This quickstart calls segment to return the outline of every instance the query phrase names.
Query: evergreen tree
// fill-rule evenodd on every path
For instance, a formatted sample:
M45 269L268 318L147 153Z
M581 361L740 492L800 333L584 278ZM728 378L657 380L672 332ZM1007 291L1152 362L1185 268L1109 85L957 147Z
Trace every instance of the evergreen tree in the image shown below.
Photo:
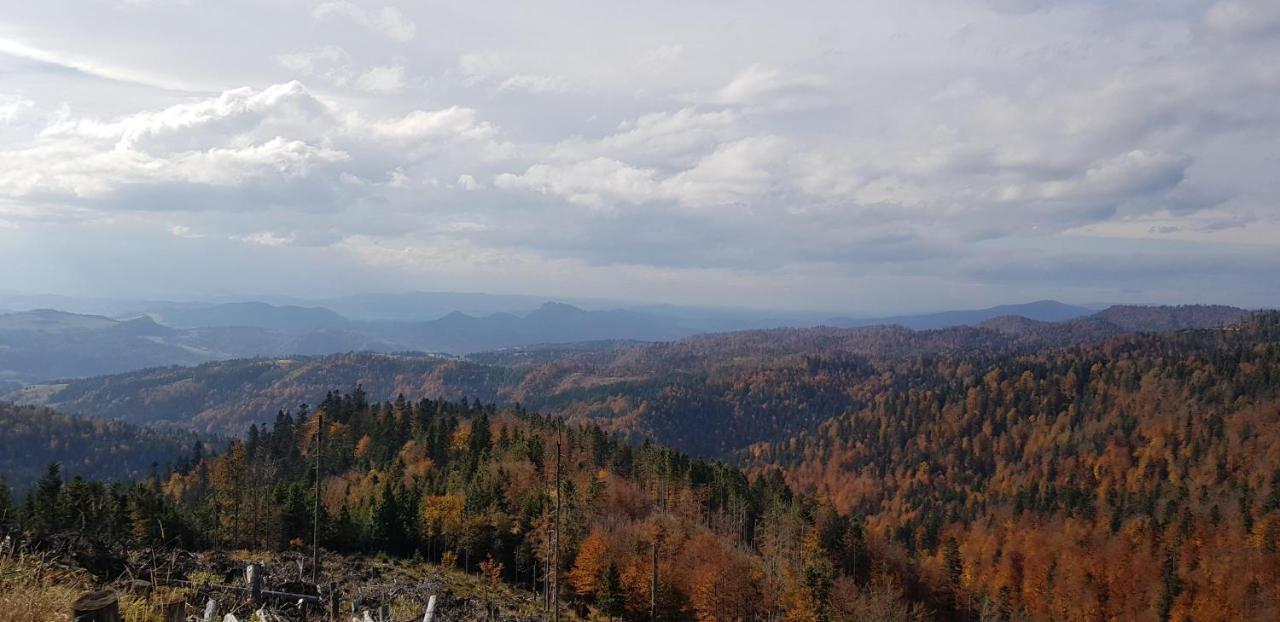
M4 476L0 474L0 530L6 530L14 521L12 499L11 492L6 483Z
M52 462L47 465L45 474L39 481L34 492L29 499L29 512L31 516L31 525L35 534L39 537L50 535L63 528L64 524L64 515L61 494L63 485L60 463Z
M611 618L621 617L625 609L625 599L622 590L621 575L616 561L610 561L606 569L602 574L599 581L599 588L597 598L597 604L601 611Z
M957 589L961 584L963 569L963 563L961 557L957 540L952 536L945 541L943 565L952 589Z

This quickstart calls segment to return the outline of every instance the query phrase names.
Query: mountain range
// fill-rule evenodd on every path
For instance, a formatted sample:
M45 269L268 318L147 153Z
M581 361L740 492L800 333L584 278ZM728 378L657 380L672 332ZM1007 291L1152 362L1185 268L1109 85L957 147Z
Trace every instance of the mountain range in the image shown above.
M925 357L964 356L977 360L1094 342L1119 336L1192 327L1215 327L1243 318L1248 312L1226 307L1113 308L1091 316L1059 322L1041 322L1015 316L995 318L980 325L916 331L899 326L783 328L697 335L674 341L641 342L606 340L568 345L516 347L467 355L359 352L319 356L268 356L168 367L24 386L0 398L141 424L159 424L236 435L253 423L271 420L277 411L316 401L328 391L362 386L373 399L392 399L398 395L521 404L555 414L608 421L616 429L656 439L694 453L717 455L790 433L838 414L846 387L838 384L822 389L834 393L807 406L788 403L784 419L768 403L768 392L812 380L806 359L855 361L835 374L869 374L874 365L893 366ZM584 316L608 327L613 314L550 307L523 319L550 332L560 319ZM460 318L446 324L453 331L478 330L486 323ZM717 434L691 434L685 427L691 419L707 424ZM1112 316L1144 319L1142 326L1121 326L1105 319ZM685 403L679 396L706 395L707 387L720 387L710 398ZM743 385L763 387L748 395L735 395Z
M471 315L455 311L432 320L352 320L326 307L243 302L208 304L180 303L152 303L148 312L131 315L109 316L40 309L0 314L0 383L11 386L51 380L78 378L174 365L191 365L238 358L324 355L347 352L433 352L456 355L539 345L607 341L670 341L705 333L783 327L895 325L918 330L973 325L1013 315L1034 322L1082 321L1091 318L1107 321L1105 326L1075 328L1086 331L1119 327L1125 330L1179 328L1162 322L1165 312L1146 307L1112 307L1092 317L1091 310L1049 300L1032 303L926 315L823 322L799 316L773 318L657 306L646 310L618 309L589 310L559 302L545 302L529 312ZM1238 318L1246 311L1229 307L1192 307L1204 316L1184 321L1188 327ZM453 299L461 304L474 295L458 295ZM1034 330L1029 325L1016 330Z

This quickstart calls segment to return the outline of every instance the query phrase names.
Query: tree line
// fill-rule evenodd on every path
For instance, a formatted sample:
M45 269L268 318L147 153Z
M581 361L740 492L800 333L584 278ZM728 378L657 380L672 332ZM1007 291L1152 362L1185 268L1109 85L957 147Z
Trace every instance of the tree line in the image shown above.
M593 425L567 425L563 420L467 400L370 402L360 387L349 393L331 393L318 405L280 413L270 425L256 426L212 456L200 445L166 472L131 484L108 485L76 477L65 481L54 463L21 504L0 495L7 526L39 542L69 530L103 543L162 544L197 548L308 549L317 523L321 547L346 554L387 554L451 565L537 592L549 609L559 603L609 619L826 621L864 619L874 611L901 620L924 619L927 611L950 611L948 601L920 603L920 586L899 579L894 560L881 558L862 521L840 515L833 506L793 493L776 470L753 477L721 462L703 460L647 443L632 444Z

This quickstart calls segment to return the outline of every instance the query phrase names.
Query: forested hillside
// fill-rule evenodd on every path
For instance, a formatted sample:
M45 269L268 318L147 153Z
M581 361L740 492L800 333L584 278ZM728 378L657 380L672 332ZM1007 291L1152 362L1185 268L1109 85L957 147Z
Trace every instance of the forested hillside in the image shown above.
M224 452L132 486L105 487L76 479L66 483L52 466L16 518L37 543L69 528L93 542L278 550L302 547L312 537L315 465L321 473L319 522L321 546L340 552L418 557L560 598L578 610L612 618L680 620L800 620L924 619L926 609L906 596L928 602L938 612L951 611L948 595L927 593L898 572L898 560L879 557L879 544L866 538L862 522L838 515L830 506L792 493L776 473L750 479L739 469L649 445L631 446L593 426L564 425L560 420L473 403L433 401L370 403L360 389L350 395L331 394L311 412L280 413L269 429L252 428L245 439L232 441ZM100 519L83 525L76 510L91 506Z
M1280 610L1280 315L1267 313L1226 328L1113 339L1098 344L988 360L959 356L926 357L881 374L857 405L811 432L752 448L741 459L758 473L784 468L789 484L830 501L843 513L866 517L868 531L917 561L932 587L952 591L962 603L979 603L999 619L1278 619Z
M298 406L335 387L362 385L374 399L411 398L475 399L523 406L578 421L595 421L605 428L705 456L724 456L755 443L786 438L860 406L880 389L884 372L898 372L898 383L910 382L916 373L907 368L924 358L961 357L973 365L1048 349L1094 343L1135 332L1094 316L1051 324L1006 316L979 325L916 332L899 327L775 329L696 336L672 342L646 343L609 342L504 350L462 358L417 354L356 353L329 356L237 360L76 380L54 385L35 385L10 395L10 399L142 424L161 423L232 434L272 419L277 410ZM1153 324L1217 326L1240 311L1229 308L1186 306L1136 309Z
M287 548L308 540L317 437L322 439L322 542L336 551L413 554L545 592L550 565L564 570L562 593L580 605L637 619L646 616L656 541L660 579L655 603L669 619L726 619L798 613L796 620L856 620L881 607L900 619L923 612L961 619L1142 619L1175 620L1275 619L1280 609L1280 313L1261 313L1226 326L1139 334L1100 326L1096 317L1049 325L1005 317L983 327L914 332L895 328L756 331L656 344L618 344L495 353L472 360L419 356L356 355L292 360L265 359L81 381L62 391L133 413L168 403L201 409L202 422L262 421L224 451L122 494L95 488L120 517L102 525L116 537L149 538L157 517L170 535L194 546ZM643 442L644 437L703 454L730 456L745 472ZM549 542L557 499L564 519L559 548ZM363 385L349 396L326 387ZM525 406L481 406L477 398ZM536 404L556 419L528 414Z
M141 479L154 471L167 468L182 456L188 456L199 439L189 432L157 430L137 427L116 421L65 415L45 408L16 406L0 403L0 478L12 489L25 490L40 477L49 462L60 462L68 475L80 475L108 481Z

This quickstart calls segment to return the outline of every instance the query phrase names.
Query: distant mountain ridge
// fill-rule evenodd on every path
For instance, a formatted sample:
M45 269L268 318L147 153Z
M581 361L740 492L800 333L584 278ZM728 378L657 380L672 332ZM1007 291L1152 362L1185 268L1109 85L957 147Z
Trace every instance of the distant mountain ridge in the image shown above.
M169 309L146 314L162 324L179 329L216 327L254 327L293 333L329 329L346 329L351 324L350 320L327 308L286 305L278 306L260 302L241 302L216 304L208 307Z
M514 403L569 416L606 417L633 431L642 431L700 453L718 453L773 434L787 432L832 414L823 408L807 411L796 403L785 406L788 417L771 416L769 424L739 429L738 436L707 435L699 440L674 438L664 432L666 412L688 408L678 397L688 391L702 391L707 382L725 383L726 397L749 377L756 384L773 375L781 387L798 380L791 368L808 359L852 360L840 373L869 374L860 360L886 361L914 361L924 357L962 356L977 360L1089 343L1138 333L1093 316L1051 324L1007 315L976 325L914 332L900 326L787 328L698 335L674 341L644 342L601 341L588 344L521 347L461 356L361 352L326 356L253 358L208 363L194 367L168 367L33 386L0 397L5 399L144 424L160 422L214 432L237 433L252 422L270 419L277 410L316 400L327 391L362 385L374 399L391 399L401 393L410 398L478 398L487 402ZM1235 312L1173 309L1148 315L1166 324L1218 326L1220 318ZM564 321L590 312L552 306L535 323ZM733 420L724 405L707 405L702 415L727 425ZM839 404L839 383L822 389L835 392L824 403ZM449 321L468 326L477 320L463 316ZM761 396L747 395L736 398L750 402Z
M1002 316L1018 316L1042 322L1059 322L1086 316L1093 314L1095 310L1086 307L1071 305L1052 300L1041 300L1023 304L1001 305L983 309L948 311L918 315L908 315L863 319L833 318L827 321L832 325L845 327L883 325L898 325L915 330L936 329L962 325L973 325Z
M565 303L547 302L524 314L501 313L479 316L456 312L428 321L353 321L327 308L247 302L209 305L180 304L125 320L46 309L0 314L0 385L120 373L138 369L261 356L321 355L359 351L384 352L420 351L460 355L512 348L588 342L665 342L702 334L734 330L813 326L801 318L693 317L656 306L651 313L625 309L587 310ZM1043 329L1031 323L1017 328L999 318L1015 316L1042 323L1079 322L1069 327L1057 326L1044 339L1087 339L1123 331L1164 330L1227 323L1249 312L1225 306L1113 307L1091 316L1091 310L1050 300L973 310L862 320L834 320L828 324L849 327L895 326L919 330L990 324L987 328L1024 339Z

